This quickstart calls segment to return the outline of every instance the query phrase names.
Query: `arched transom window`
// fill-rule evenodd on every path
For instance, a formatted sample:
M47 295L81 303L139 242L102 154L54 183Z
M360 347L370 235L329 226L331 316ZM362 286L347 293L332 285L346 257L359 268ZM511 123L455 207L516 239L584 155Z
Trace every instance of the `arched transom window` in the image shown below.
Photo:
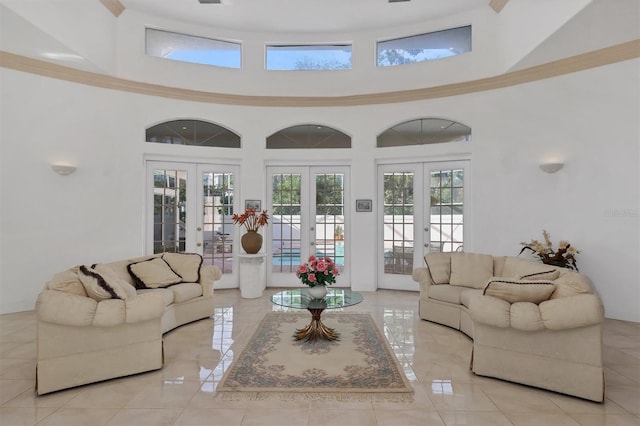
M158 124L146 129L146 141L153 143L216 147L241 148L241 139L239 135L224 127L209 122L198 120L174 120Z
M401 123L389 128L380 134L377 138L377 147L390 147L410 145L418 145L472 140L471 139L471 128L461 123L447 119L437 118L422 118Z
M351 137L348 135L330 127L316 124L307 124L289 127L281 130L267 137L266 145L267 149L324 149L329 148L333 149L340 148L351 148Z

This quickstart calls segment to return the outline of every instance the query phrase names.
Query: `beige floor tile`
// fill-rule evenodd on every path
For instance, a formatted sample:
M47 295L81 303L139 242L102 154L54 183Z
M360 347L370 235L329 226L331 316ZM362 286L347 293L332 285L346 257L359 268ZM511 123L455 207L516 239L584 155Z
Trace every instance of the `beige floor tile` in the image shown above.
M105 424L105 426L129 426L133 425L138 426L146 425L153 426L169 426L174 425L176 420L182 411L181 409L122 409Z
M4 407L0 407L0 424L8 426L32 426L56 410L58 408L50 407Z
M629 412L629 413L639 415L640 413L640 386L614 386L607 388L605 393L606 397Z
M628 414L572 414L571 416L582 426L639 426L640 424L640 417Z
M438 411L469 411L490 412L499 411L497 407L480 388L479 385L474 385L466 383L454 383L447 381L443 381L439 383L433 382L430 390L427 390L429 397Z
M152 384L147 386L141 391L136 393L125 405L126 408L183 408L187 406L191 399L196 393L200 387L200 383L196 382L177 380L171 383L164 382L160 385Z
M99 383L94 385L77 388L80 392L65 404L65 408L123 408L137 395L149 387L149 382L145 381L140 382L118 379L118 380Z
M267 398L263 400L242 399L214 393L217 383L250 339L265 313L281 309L271 304L269 297L277 290L269 288L261 299L242 299L238 290L216 290L213 318L188 324L164 335L167 363L161 370L79 387L38 397L34 394L35 316L33 311L0 316L0 424L33 424L39 419L42 424L87 425L139 424L214 425L323 425L446 424L479 426L484 424L561 425L639 425L640 367L638 360L640 324L607 319L604 324L606 393L607 401L602 404L475 375L469 371L472 342L467 336L450 328L418 319L417 293L382 290L365 294L365 302L348 310L371 313L411 379L415 392L410 403L381 399L344 401Z
M291 409L275 408L271 409L267 408L248 408L241 423L242 426L280 426L284 425L291 426L311 426L309 422L309 410L301 408L299 409Z
M8 401L9 401L18 396L24 392L29 390L33 393L35 382L34 384L34 380L0 380L0 405L4 405Z
M46 407L59 408L63 406L80 393L81 393L84 388L80 387L67 390L63 390L39 396L36 393L33 388L30 388L4 404L3 407Z
M572 413L615 414L628 414L628 412L608 398L602 403L590 401L574 397L557 394L558 395L551 395L550 399L566 413Z
M242 408L192 408L188 407L183 412L175 423L176 426L240 426L244 417L246 409Z
M501 413L477 412L459 411L457 412L441 412L440 414L446 425L451 426L465 425L472 426L510 426L513 424Z
M505 416L512 422L514 426L580 426L578 422L577 422L567 414L549 413L541 413L537 414L533 413L505 413Z
M119 409L89 408L60 408L42 420L37 426L50 426L54 425L58 426L103 426L113 417L118 413Z
M552 400L554 393L525 386L512 384L507 384L503 382L498 384L481 385L480 387L484 392L498 408L501 412L520 413L540 413L544 412L553 413L560 413L563 411Z
M363 410L355 409L342 409L338 408L329 410L325 409L311 409L309 413L309 426L367 426L376 425L376 419L372 409Z

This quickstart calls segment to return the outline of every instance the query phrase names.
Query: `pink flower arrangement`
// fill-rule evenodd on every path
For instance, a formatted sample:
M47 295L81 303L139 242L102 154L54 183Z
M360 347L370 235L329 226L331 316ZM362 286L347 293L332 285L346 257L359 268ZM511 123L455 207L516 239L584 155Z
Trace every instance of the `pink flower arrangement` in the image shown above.
M300 278L302 282L310 287L330 285L336 283L336 278L339 274L339 271L332 259L327 257L321 257L317 258L313 255L308 258L308 262L299 266L296 272L297 277Z

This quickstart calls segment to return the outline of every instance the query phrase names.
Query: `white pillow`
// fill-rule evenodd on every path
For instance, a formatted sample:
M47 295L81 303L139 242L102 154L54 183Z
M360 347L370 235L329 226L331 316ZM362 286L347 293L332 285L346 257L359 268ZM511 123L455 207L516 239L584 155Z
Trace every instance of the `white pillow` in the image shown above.
M190 253L164 253L162 257L174 272L181 277L182 282L195 283L200 282L200 268L203 262L203 258L200 254Z
M522 302L529 302L538 304L549 299L555 288L555 284L551 281L535 280L520 280L496 277L492 277L486 284L483 294L499 298L511 303Z
M493 259L492 255L472 253L451 253L451 275L449 283L452 285L476 288L480 289L484 287L488 279L493 276Z
M127 294L118 280L108 280L103 275L92 269L82 265L79 269L79 278L86 291L88 296L97 301L109 299L127 299Z
M451 269L451 257L450 253L441 253L435 252L433 253L429 253L424 256L425 262L427 265L434 284L448 284L450 279Z
M136 288L140 289L161 288L182 282L181 277L174 272L164 259L157 257L142 262L134 263L128 265L128 270L135 282Z

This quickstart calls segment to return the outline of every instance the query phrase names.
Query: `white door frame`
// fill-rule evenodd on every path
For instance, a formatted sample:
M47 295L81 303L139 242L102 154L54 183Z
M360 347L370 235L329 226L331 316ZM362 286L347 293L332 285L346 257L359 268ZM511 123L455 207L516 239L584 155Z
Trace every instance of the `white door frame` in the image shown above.
M350 167L346 165L322 165L294 164L288 165L276 164L272 165L266 164L266 181L267 185L266 202L269 212L273 212L272 202L273 198L273 174L301 174L301 207L300 254L301 262L305 262L310 254L315 252L314 244L316 235L311 223L316 223L312 218L312 213L315 214L315 181L314 177L316 172L325 173L339 173L344 174L344 219L345 223L344 236L344 254L345 262L344 267L336 282L336 286L343 287L350 287L350 269L349 264L350 254L349 239L350 231L349 220L350 180ZM275 273L272 268L273 260L273 251L272 236L273 229L269 229L266 234L267 238L266 248L267 252L267 287L300 287L301 283L294 273Z
M384 172L410 172L414 174L413 201L414 212L413 219L413 251L412 256L413 268L424 265L423 255L429 251L430 213L430 197L423 196L430 187L430 172L436 170L444 170L452 168L464 168L464 174L464 245L469 251L469 239L470 195L470 163L469 158L463 159L424 159L420 161L403 161L379 162L377 169L377 195L378 199L377 214L377 241L376 245L377 273L377 287L386 289L418 291L419 287L418 283L414 282L410 274L385 274L384 222Z

